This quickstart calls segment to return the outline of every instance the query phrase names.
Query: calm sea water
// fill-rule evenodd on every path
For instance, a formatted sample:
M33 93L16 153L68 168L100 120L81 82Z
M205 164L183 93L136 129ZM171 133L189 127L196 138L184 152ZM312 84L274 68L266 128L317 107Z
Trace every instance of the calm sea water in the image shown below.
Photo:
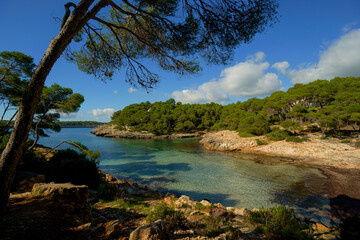
M91 128L64 128L60 133L51 133L49 138L41 138L38 143L51 147L63 140L72 140L80 142L92 150L99 150L101 154L100 163L100 169L119 178L139 182L155 189L178 194L185 194L196 200L208 199L212 202L219 202L227 206L231 206L251 208L270 207L282 204L295 208L304 215L312 215L323 216L329 214L329 201L327 197L328 189L326 179L319 170L312 168L295 166L287 164L265 164L245 158L238 154L207 151L200 146L198 138L174 140L146 140L116 139L97 137L90 133ZM65 145L59 148L69 147Z

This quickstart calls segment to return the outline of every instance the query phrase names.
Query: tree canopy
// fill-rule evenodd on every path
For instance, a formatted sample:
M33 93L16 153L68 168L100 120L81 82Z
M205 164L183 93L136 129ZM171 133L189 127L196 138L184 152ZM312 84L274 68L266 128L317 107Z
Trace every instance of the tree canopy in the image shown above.
M13 110L14 112L13 116L5 123L1 123L1 130L0 135L7 134L13 118L17 115L19 106L22 100L22 96L31 75L36 65L33 62L33 58L20 52L13 51L13 52L4 51L0 53L0 72L1 76L0 89L1 102L4 108L1 121L9 110ZM39 104L38 104L31 130L35 136L35 140L31 148L37 143L39 136L47 136L45 130L48 129L56 131L60 131L61 128L59 124L60 113L69 113L78 111L82 102L84 101L84 97L78 93L73 93L72 89L62 87L58 84L54 84L49 87L44 86Z
M252 98L244 102L239 102L225 106L213 103L203 104L188 104L176 103L174 99L163 102L132 104L114 113L112 117L112 122L118 125L118 128L134 131L148 131L158 134L164 134L174 132L208 131L229 129L236 130L240 133L248 136L255 135L261 135L271 132L270 125L278 124L294 133L305 126L313 125L319 127L323 133L335 133L345 127L349 127L356 131L360 131L360 78L349 77L345 78L335 78L330 81L324 80L319 80L306 84L297 84L286 91L278 91L263 99Z
M101 17L94 16L90 22L86 23L83 29L76 39L84 42L84 46L78 51L72 51L68 48L67 55L68 59L76 62L80 70L105 80L112 78L114 72L122 68L126 68L126 80L132 84L147 88L152 87L158 80L159 76L144 65L141 60L148 59L157 62L162 69L175 72L179 74L191 73L199 71L199 59L214 63L225 63L231 58L233 51L237 45L251 41L255 34L264 30L267 25L273 23L276 19L277 2L273 0L259 0L243 1L223 0L219 1L209 0L193 0L181 1L177 0L161 1L137 0L131 1L123 0L121 5L111 1L103 1L108 3L108 14Z

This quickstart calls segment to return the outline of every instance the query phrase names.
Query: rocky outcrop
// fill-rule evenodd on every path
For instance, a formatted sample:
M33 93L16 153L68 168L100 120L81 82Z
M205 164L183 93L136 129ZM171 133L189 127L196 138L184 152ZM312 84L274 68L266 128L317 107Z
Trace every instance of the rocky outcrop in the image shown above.
M71 218L78 223L86 222L91 219L90 206L88 202L89 193L87 185L74 185L70 183L38 183L34 185L31 194L35 196L38 195L51 201L53 205L54 210L53 211L59 215L65 218Z
M39 195L47 196L51 196L51 198L60 202L65 202L78 203L82 204L88 201L89 192L88 194L88 186L84 185L74 185L70 183L38 183L33 185L32 194Z
M112 137L117 138L140 139L164 139L181 138L198 137L202 135L199 133L176 133L165 135L156 135L152 133L133 132L127 131L118 130L115 125L111 125L105 124L106 125L101 125L90 131L92 133L96 135L97 136Z
M34 184L32 192L16 194L11 194L10 196L7 210L0 225L0 239L52 239L56 240L65 239L88 239L77 235L79 234L73 231L77 226L91 222L91 209L88 200L88 190L87 186L77 186L69 183L63 184L57 184L51 183L47 184L41 183L39 184Z
M200 142L205 148L209 150L228 151L241 151L247 148L252 148L256 146L257 146L256 139L259 139L259 137L245 138L240 137L237 132L233 131L225 130L218 132L214 133L206 134Z
M139 227L130 234L129 240L163 240L168 239L166 236L165 224L163 220L159 220L157 221L144 226Z

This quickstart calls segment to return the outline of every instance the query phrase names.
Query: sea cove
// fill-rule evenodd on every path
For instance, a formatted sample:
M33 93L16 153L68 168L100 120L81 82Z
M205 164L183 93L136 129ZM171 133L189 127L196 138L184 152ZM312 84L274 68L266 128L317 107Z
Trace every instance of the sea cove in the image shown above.
M92 150L99 150L101 154L100 163L100 169L119 178L134 181L165 192L172 192L178 195L185 194L196 200L208 199L213 202L219 202L227 206L231 206L251 208L270 207L282 204L297 208L304 215L319 218L329 216L330 206L329 207L327 180L320 171L314 168L284 164L262 164L260 159L256 161L247 159L237 153L212 152L200 147L199 138L183 139L149 140L118 139L98 137L90 133L90 128L67 128L58 133L52 133L50 138L42 138L39 143L48 146L54 146L64 140L72 140L81 142ZM69 147L63 144L63 148Z

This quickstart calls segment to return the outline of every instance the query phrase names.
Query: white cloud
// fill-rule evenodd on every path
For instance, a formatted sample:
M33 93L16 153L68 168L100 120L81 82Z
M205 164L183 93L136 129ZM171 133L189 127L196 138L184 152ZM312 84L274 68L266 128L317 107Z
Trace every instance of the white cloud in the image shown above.
M213 80L202 84L196 89L189 89L173 92L172 97L177 101L185 103L204 103L211 102L224 103L230 100L230 96L237 97L247 97L264 96L273 92L281 88L282 84L277 75L273 73L265 73L265 71L269 69L270 64L267 62L263 62L265 55L263 52L259 52L247 58L247 61L238 63L234 66L225 69L221 72L219 80Z
M245 61L247 62L242 62L232 67L226 69L222 71L221 76L222 78L218 81L223 87L225 91L229 93L231 96L240 97L247 97L264 96L273 92L277 90L281 87L282 83L278 78L277 74L271 73L264 73L270 66L268 62L259 62Z
M352 30L354 26L358 25L359 22L357 21L349 23L343 27L342 32L345 33L346 33Z
M293 83L307 83L319 79L327 79L329 80L335 77L360 76L360 29L356 29L344 35L339 39L329 46L330 47L320 54L319 62L310 66L309 67L297 70L294 69L286 71L289 78L290 77Z
M118 94L118 90L114 90L113 92L114 94Z
M80 112L74 112L70 113L60 113L61 120L62 119L73 119L81 117L83 114Z
M135 88L131 87L128 89L129 94L130 93L135 92L137 90Z
M256 62L260 62L264 60L266 56L264 52L259 51L259 52L256 53L247 57L248 62L249 61Z
M274 68L281 72L282 74L286 74L286 72L287 68L291 65L286 61L282 61L284 62L278 62L272 65L272 68Z
M108 116L110 117L115 111L115 109L111 108L106 108L104 109L94 109L89 112L89 113L94 115L95 116Z
M204 103L215 102L224 104L226 101L230 100L228 96L219 83L219 82L215 81L211 81L203 84L198 87L198 89L188 89L179 91L175 91L172 93L172 97L178 102L187 103Z

